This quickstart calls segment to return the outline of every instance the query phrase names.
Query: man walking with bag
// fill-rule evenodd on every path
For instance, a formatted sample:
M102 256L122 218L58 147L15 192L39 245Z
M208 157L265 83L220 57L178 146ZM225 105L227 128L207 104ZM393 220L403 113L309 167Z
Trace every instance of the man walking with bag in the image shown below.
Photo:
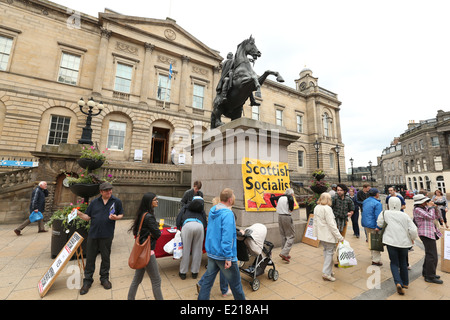
M382 205L379 199L379 191L375 188L371 188L368 193L369 197L363 203L363 207L361 223L367 233L375 233L378 231L377 220L379 215L382 211ZM370 250L372 259L372 265L380 266L382 265L381 258L381 251L374 250Z
M39 212L44 213L45 209L45 198L48 196L47 183L46 181L41 181L37 187L33 191L31 197L31 201L29 210L30 214L33 212ZM28 217L21 225L14 230L17 236L20 236L23 229L31 223ZM38 222L38 232L48 232L45 229L43 219L39 219Z

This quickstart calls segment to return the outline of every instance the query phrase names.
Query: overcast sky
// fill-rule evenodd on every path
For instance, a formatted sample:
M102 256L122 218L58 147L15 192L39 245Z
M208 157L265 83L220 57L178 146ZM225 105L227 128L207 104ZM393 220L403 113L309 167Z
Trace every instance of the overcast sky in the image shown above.
M450 67L450 30L449 5L447 0L416 1L392 0L388 1L334 0L260 0L256 1L240 0L217 1L213 0L126 0L57 0L56 3L95 17L106 8L128 15L160 19L171 17L180 26L210 48L218 50L224 59L229 51L234 52L241 41L253 34L262 56L256 63L254 69L259 75L268 69L279 71L289 87L295 88L294 80L299 78L300 71L306 66L312 70L314 76L319 78L319 86L338 94L338 98L342 102L340 115L342 136L345 146L346 168L350 167L349 158L354 158L354 166L367 166L370 160L375 164L383 149L389 146L391 141L405 131L409 120L419 121L434 118L438 110L449 111Z

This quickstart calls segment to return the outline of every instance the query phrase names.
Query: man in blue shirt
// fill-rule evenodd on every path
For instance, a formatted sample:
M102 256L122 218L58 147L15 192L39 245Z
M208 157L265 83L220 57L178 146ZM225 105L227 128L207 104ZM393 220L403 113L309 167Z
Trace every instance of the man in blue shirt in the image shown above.
M112 195L112 184L105 182L99 186L101 196L92 201L87 208L85 213L78 211L78 216L85 221L91 221L91 225L88 234L85 273L82 287L79 294L83 295L87 293L93 282L93 276L95 269L95 262L98 252L100 252L102 261L100 268L100 279L102 286L106 289L111 289L112 286L109 280L110 260L111 247L114 235L115 225L115 221L123 218L123 209L121 200Z
M368 193L369 197L363 202L363 207L361 221L361 225L364 227L367 234L372 233L376 233L378 230L377 222L378 216L382 211L382 205L379 199L379 191L375 188L371 188ZM381 258L381 251L371 250L372 265L380 266L382 265Z
M233 205L235 201L235 195L231 189L227 188L220 193L220 203L212 207L210 211L207 231L205 243L205 247L208 258L208 265L207 270L202 280L202 284L199 293L198 300L209 300L210 296L210 292L215 280L217 274L220 270L229 284L235 300L245 300L245 295L243 291L239 269L237 262L236 227L234 214L230 209Z
M401 211L403 212L406 207L406 203L403 197L398 193L396 191L395 186L394 188L393 186L388 188L389 195L386 197L386 201L387 209L389 209L388 203L390 198L391 197L395 197L395 196L399 198L401 202Z

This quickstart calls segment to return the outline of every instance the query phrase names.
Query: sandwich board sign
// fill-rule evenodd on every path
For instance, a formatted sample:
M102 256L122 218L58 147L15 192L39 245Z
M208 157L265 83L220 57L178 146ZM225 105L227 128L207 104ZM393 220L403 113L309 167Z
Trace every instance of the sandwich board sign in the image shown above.
M51 287L58 276L75 253L77 253L77 259L80 264L80 256L83 260L81 244L84 239L78 232L75 232L69 240L62 249L50 267L39 281L38 286L39 293L41 298L43 298ZM84 268L84 262L82 262L83 266Z
M314 214L310 214L308 218L307 225L306 225L302 240L302 242L310 245L314 247L318 247L320 242L317 238L318 237L314 237L313 232L313 228Z

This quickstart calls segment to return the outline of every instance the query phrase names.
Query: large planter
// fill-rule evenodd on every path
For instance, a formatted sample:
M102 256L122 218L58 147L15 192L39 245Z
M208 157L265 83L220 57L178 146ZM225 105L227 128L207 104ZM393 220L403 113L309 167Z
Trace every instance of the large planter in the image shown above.
M67 242L72 236L77 231L84 239L81 245L83 252L83 256L86 257L87 247L87 240L88 232L85 228L79 229L75 229L74 227L70 227L68 231L66 230L62 224L64 222L61 220L54 220L52 224L51 252L51 257L52 259L56 258ZM76 259L76 254L73 255L72 259Z
M99 188L99 184L71 184L69 187L72 192L78 196L87 199L94 196L98 195L100 193Z
M314 176L317 181L319 181L325 178L325 174L315 174Z
M327 191L327 187L325 186L313 186L315 185L311 186L310 188L314 193L321 194Z
M104 162L103 160L97 160L85 158L81 158L77 160L77 161L80 166L81 167L90 171L96 170L102 166Z

